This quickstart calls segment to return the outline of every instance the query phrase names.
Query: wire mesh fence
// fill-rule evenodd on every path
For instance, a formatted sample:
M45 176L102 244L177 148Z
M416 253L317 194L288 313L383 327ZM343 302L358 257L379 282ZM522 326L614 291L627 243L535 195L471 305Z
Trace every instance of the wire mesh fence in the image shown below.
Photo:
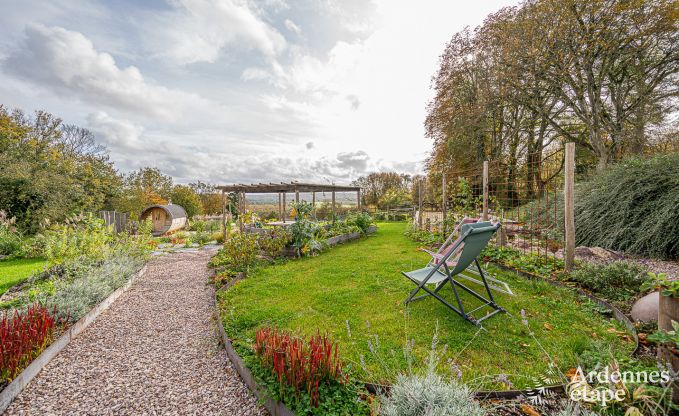
M539 152L527 153L515 158L503 158L487 161L485 170L483 164L464 170L449 169L439 183L431 179L422 188L428 187L429 203L423 203L414 221L423 229L447 232L450 225L464 217L482 217L485 212L489 219L501 221L503 225L494 244L513 248L522 252L553 259L562 258L565 243L564 232L564 168L565 152L563 146ZM484 169L486 173L487 182L484 187ZM431 201L441 201L437 204Z

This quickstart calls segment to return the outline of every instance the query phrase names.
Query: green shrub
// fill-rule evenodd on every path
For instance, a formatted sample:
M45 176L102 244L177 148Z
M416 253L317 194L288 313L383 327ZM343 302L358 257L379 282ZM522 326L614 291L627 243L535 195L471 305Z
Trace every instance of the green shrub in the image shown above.
M7 256L21 256L23 249L23 240L15 225L16 218L8 218L4 211L0 210L0 255Z
M57 276L49 280L50 284L37 285L37 293L32 293L33 297L41 303L51 309L55 307L59 316L64 317L69 316L71 321L75 322L83 316L93 307L102 301L115 290L123 285L141 266L142 260L123 256L108 259L99 265L95 266L83 266L76 268L70 268L64 279Z
M549 277L556 273L561 272L564 268L564 264L563 260L534 253L525 253L520 250L510 247L502 246L488 245L481 254L484 261L490 261L524 272L545 277Z
M615 301L619 301L626 300L636 295L641 291L641 287L645 280L646 276L646 270L641 266L637 264L623 261L619 261L608 264L585 263L581 265L567 276L568 280L576 282L581 286L594 292L602 295L607 299Z
M214 268L226 268L236 272L247 272L255 264L259 250L258 239L258 234L239 232L231 235L225 240L223 248L211 259L210 266Z
M259 236L258 244L261 251L269 257L274 258L280 255L285 246L291 241L291 234L284 228L277 227L266 231L264 234Z
M65 223L52 225L41 234L36 237L42 252L42 256L46 258L50 264L61 264L83 258L95 261L104 260L109 254L110 246L113 236L112 228L104 226L104 221L89 214L76 216L68 219Z
M360 229L361 233L365 234L370 226L373 224L373 220L369 214L365 212L361 212L352 214L347 217L346 222L349 225L355 225Z
M661 258L679 258L679 191L679 154L675 153L646 159L630 159L622 162L597 175L591 180L578 186L575 202L577 231L576 236L578 245L595 246Z
M426 376L413 375L399 375L388 396L381 396L381 415L388 416L418 416L422 415L453 416L482 416L487 413L474 400L473 394L467 387L454 381L446 381L440 376L430 371Z

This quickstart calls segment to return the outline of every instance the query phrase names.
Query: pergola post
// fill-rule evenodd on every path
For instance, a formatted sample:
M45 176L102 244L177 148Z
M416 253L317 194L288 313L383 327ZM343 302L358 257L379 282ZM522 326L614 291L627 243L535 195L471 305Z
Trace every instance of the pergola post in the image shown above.
M361 209L361 192L360 187L357 191L357 209L360 213Z
M295 193L295 199L296 203L299 203L300 199L300 194L298 190L296 190Z
M316 193L314 190L312 193L312 211L314 219L316 219Z
M239 199L238 203L239 221L239 228L242 233L244 229L243 214L244 216L244 195L243 191L238 193Z
M224 190L223 189L221 193L222 199L222 219L223 237L223 241L226 241L227 233L227 229L226 224L227 226L226 215L226 195Z
M281 198L281 194L279 191L278 196L278 217L279 221L282 221L282 213Z
M283 219L283 223L286 223L287 212L286 207L286 194L284 191L282 194L282 203Z
M336 214L336 207L335 203L336 199L335 195L335 191L333 189L332 194L332 219L333 223L335 222Z

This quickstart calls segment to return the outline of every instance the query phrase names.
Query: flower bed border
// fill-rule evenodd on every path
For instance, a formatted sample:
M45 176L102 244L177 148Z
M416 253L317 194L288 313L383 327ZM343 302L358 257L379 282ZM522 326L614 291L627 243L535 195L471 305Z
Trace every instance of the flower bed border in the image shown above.
M36 358L15 378L0 393L0 414L4 413L12 402L41 370L62 350L75 338L97 319L100 314L106 310L125 292L129 289L134 281L144 275L147 269L147 265L144 265L130 277L125 284L112 292L111 294L82 317L48 347Z
M338 235L327 239L325 241L328 247L332 247L342 243L358 239L365 235L374 234L377 230L377 225L370 225L366 231L365 234L358 232L351 233ZM296 249L287 246L283 252L283 255L289 257L296 257Z

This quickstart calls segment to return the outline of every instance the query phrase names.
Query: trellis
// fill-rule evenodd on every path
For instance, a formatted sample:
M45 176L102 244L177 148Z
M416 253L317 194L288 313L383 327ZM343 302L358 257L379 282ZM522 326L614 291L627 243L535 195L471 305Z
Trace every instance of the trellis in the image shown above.
M348 186L328 184L317 184L297 182L290 183L273 183L239 184L217 186L216 189L220 190L222 194L222 219L224 236L226 239L226 223L227 219L226 198L226 193L235 193L239 195L237 209L239 220L239 226L242 231L243 227L242 214L246 212L247 208L246 194L278 194L278 216L280 221L286 223L286 197L288 193L294 193L296 202L300 201L300 193L312 193L312 204L315 210L316 192L330 192L332 196L332 208L333 218L335 217L336 209L336 192L356 192L357 198L358 209L361 209L361 188L356 186Z

